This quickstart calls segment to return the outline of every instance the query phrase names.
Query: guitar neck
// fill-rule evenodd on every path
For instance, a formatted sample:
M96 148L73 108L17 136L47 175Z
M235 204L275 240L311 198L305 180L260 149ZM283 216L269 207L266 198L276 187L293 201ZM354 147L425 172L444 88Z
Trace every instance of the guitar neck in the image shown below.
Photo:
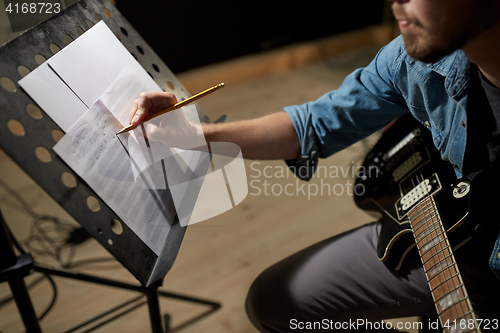
M450 333L469 332L480 332L475 316L447 236L432 196L426 196L408 214L411 227L423 265L435 304L444 332Z

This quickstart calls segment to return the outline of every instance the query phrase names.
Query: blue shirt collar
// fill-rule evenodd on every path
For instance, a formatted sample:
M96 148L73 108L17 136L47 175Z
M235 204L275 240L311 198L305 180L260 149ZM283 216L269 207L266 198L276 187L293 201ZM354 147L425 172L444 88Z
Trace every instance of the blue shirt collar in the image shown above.
M445 84L445 88L450 97L454 99L460 98L466 90L469 80L469 70L470 64L466 56L462 50L457 50L450 55L443 58L437 62L429 64L428 65L431 69L441 75L446 77Z

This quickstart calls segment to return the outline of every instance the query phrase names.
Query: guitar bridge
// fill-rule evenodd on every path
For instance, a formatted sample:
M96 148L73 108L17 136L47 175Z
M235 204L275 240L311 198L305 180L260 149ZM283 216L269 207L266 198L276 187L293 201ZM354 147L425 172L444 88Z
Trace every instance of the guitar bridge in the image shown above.
M438 177L436 173L433 173L431 176L423 180L418 183L411 177L404 181L399 184L401 196L399 200L396 201L395 206L399 221L402 220L414 206L427 196L432 195L441 189L441 185ZM413 184L417 183L417 185Z

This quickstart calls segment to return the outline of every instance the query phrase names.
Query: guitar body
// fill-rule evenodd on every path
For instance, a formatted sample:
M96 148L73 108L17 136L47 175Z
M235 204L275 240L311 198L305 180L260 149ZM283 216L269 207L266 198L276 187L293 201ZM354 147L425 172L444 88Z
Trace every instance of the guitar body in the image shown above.
M410 116L399 119L388 129L367 156L356 181L354 195L356 204L364 210L381 216L382 224L378 247L378 257L389 266L398 270L409 252L415 247L415 241L410 225L408 214L423 196L429 195L433 196L451 245L455 250L471 238L471 233L464 226L467 222L470 197L470 185L457 179L450 163L443 161L433 143L430 131Z

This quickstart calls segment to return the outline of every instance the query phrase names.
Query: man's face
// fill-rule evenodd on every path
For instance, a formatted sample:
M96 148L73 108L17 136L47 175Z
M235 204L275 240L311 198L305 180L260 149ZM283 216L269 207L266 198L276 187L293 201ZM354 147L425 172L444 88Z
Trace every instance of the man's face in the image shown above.
M496 11L492 8L495 0L388 0L394 2L392 8L402 34L408 54L419 61L434 62L446 55L464 46L493 24L498 19Z

